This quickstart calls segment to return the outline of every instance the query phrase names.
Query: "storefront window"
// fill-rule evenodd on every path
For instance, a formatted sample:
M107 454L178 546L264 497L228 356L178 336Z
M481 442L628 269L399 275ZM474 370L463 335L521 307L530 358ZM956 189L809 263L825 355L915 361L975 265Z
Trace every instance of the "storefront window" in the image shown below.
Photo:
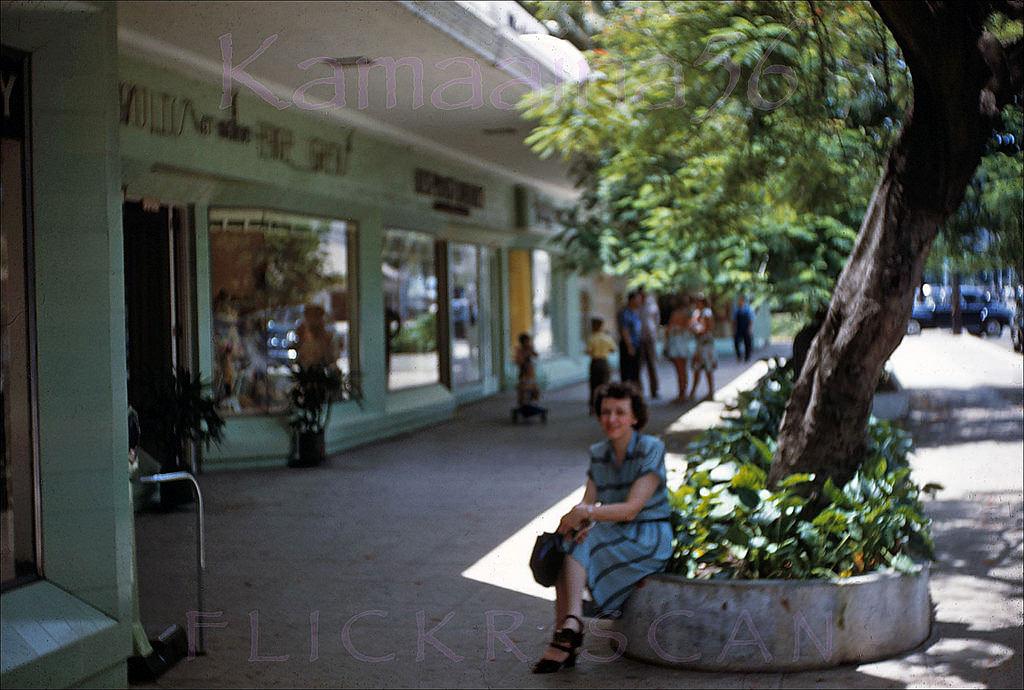
M542 250L532 250L532 297L534 340L534 346L540 356L553 354L553 332L550 306L551 298L551 262L549 254Z
M412 231L389 229L383 233L382 262L386 338L384 342L388 389L395 390L439 382L436 257L435 242L429 235Z
M0 471L0 582L5 589L37 576L37 531L36 496L38 488L36 473L34 364L33 281L30 271L33 264L31 227L27 221L26 193L30 190L25 145L29 141L25 102L25 56L3 48L2 71L5 85L0 180L3 192L0 196L0 347L0 444L2 448L2 465Z
M220 407L226 413L278 413L287 409L290 371L303 354L297 333L303 321L323 319L330 336L329 357L345 374L356 369L355 355L354 286L350 252L351 222L259 210L210 209L210 248L214 351L214 380Z
M457 387L479 381L482 377L481 354L481 339L482 327L479 308L480 298L480 268L482 260L482 250L474 245L464 244L452 244L449 269L452 299L450 313L453 334L451 355L453 384Z

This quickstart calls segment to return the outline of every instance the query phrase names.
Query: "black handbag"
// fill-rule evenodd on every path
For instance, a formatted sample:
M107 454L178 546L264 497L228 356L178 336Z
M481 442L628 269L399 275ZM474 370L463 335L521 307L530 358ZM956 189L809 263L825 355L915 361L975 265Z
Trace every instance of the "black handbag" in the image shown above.
M562 566L565 555L565 549L562 536L556 533L545 532L537 537L530 559L530 567L536 582L546 588L554 585Z

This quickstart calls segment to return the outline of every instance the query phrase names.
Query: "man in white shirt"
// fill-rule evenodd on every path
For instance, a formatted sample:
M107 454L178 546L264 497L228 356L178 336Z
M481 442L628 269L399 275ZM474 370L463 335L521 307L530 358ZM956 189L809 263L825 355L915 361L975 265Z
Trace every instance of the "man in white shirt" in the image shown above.
M641 342L639 353L641 367L646 366L650 391L650 397L654 399L659 398L658 389L657 358L658 331L660 324L660 312L656 297L645 289L641 288L643 299L641 310Z

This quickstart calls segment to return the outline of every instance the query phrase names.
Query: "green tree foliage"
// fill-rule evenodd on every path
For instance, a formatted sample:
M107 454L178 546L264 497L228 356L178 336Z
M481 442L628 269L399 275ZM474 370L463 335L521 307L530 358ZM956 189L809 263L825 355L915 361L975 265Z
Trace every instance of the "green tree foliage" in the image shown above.
M828 303L834 282L852 246L864 210L908 102L911 84L896 44L873 10L861 3L669 2L661 3L531 3L540 18L561 23L574 19L574 33L591 30L590 78L578 87L558 86L530 95L523 103L524 114L539 121L527 141L542 156L560 155L570 161L584 193L581 204L563 214L570 263L582 268L603 268L663 290L698 285L750 292L784 310L813 313Z
M965 197L956 214L950 217L944 225L933 247L926 268L938 273L944 265L955 271L965 273L994 268L1014 268L1018 276L1024 276L1024 151L1021 144L1024 139L1024 110L1018 105L1010 105L1003 109L1004 131L994 132L985 155L965 192Z

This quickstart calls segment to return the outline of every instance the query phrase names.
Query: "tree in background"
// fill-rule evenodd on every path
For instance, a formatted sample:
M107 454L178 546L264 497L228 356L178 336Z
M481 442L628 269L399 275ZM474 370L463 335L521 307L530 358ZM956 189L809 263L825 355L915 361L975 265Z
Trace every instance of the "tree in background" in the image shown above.
M1024 185L1022 178L1021 119L1022 109L1010 104L1004 111L1005 132L1000 132L990 139L986 153L965 191L965 198L955 213L943 225L926 262L926 273L945 275L951 274L952 331L958 334L962 331L962 315L960 305L960 287L963 276L988 272L994 269L1012 268L1019 282L1024 275Z
M662 290L697 285L723 292L743 291L782 310L813 314L828 304L835 280L853 244L861 217L909 97L909 74L879 18L862 4L674 2L670 3L533 3L541 18L564 23L570 17L575 28L567 37L593 32L588 55L592 77L575 93L559 87L528 99L525 114L541 121L528 140L543 155L561 154L570 159L583 193L582 202L563 216L571 263L582 269L605 268Z
M540 153L568 155L585 191L583 202L570 219L569 245L596 252L602 263L653 285L671 285L698 277L717 284L752 285L769 294L804 292L807 312L827 301L828 309L785 410L769 478L773 485L792 473L807 472L840 485L852 476L863 457L872 397L884 363L903 337L925 260L941 226L956 210L994 132L1002 130L1001 110L1021 96L1021 2L880 2L869 7L860 3L583 3L594 11L586 19L601 28L589 57L593 76L570 99L563 90L534 95L525 112L541 121L528 140ZM851 227L861 228L833 290L830 259L844 255ZM540 3L541 18L558 18L558 3Z
M985 155L965 191L965 198L955 213L944 223L928 257L925 270L933 275L952 271L954 290L958 287L960 276L1005 268L1013 269L1018 281L1024 278L1024 151L1021 144L1024 133L1024 110L1017 104L1004 108L1004 130L996 133L988 142ZM953 294L953 305L958 307L958 296Z

